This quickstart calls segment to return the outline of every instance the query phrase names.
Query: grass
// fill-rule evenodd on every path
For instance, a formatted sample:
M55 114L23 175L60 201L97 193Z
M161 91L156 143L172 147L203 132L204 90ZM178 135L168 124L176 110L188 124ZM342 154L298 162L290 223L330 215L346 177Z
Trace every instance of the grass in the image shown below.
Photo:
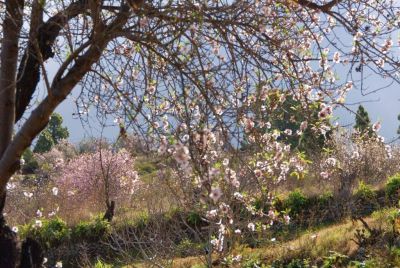
M263 263L269 263L273 260L289 261L293 259L301 258L318 259L328 255L332 252L336 252L347 256L351 256L356 253L358 247L352 239L357 228L362 228L362 224L348 219L343 222L323 227L318 230L305 232L298 237L292 240L284 242L276 241L259 248L251 248L244 246L239 247L233 250L233 255L242 255L242 264L255 259L259 260ZM202 263L199 257L189 257L185 258L178 258L174 259L170 267L181 268L205 267ZM366 222L372 227L378 227L389 228L384 223L387 214L393 209L386 209L380 211L365 219ZM148 264L138 264L130 267L149 267ZM393 265L400 265L399 262Z

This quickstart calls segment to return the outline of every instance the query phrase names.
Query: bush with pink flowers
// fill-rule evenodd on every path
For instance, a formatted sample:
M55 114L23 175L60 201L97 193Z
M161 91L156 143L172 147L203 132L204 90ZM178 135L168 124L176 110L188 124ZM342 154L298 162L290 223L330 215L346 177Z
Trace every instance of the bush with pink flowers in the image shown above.
M131 155L124 150L116 152L107 149L101 149L94 153L88 153L82 154L68 162L63 162L59 168L58 174L54 179L55 187L58 187L60 197L70 200L66 209L75 209L85 207L87 208L98 209L105 206L106 202L114 201L118 203L129 204L132 196L138 188L139 182L139 178L137 173L134 169L134 160Z

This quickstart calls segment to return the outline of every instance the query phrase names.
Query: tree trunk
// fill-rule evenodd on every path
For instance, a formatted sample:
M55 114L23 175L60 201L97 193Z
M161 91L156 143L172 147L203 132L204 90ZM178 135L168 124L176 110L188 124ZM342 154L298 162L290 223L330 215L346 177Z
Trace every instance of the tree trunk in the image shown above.
M3 37L0 58L1 61L0 74L0 159L4 154L6 149L10 143L12 138L15 115L16 73L18 57L18 45L20 32L22 25L23 6L24 0L8 0L5 2L6 8L6 13L3 25ZM0 267L9 268L14 268L17 264L18 249L17 248L17 236L6 224L3 215L3 211L6 198L6 194L5 183L0 184ZM10 178L0 177L0 181L7 181Z
M6 185L10 178L19 168L20 158L25 149L29 147L36 136L45 128L51 115L59 104L63 101L76 85L99 59L110 40L114 37L114 33L120 31L128 19L131 10L126 6L122 6L119 15L108 25L99 22L94 27L90 42L77 49L77 53L68 58L60 68L48 91L48 95L32 112L13 138L16 106L16 74L18 58L18 49L19 37L22 25L23 7L24 0L5 0L6 14L3 24L3 36L0 57L1 62L0 69L0 268L13 268L19 265L18 241L15 233L6 225L3 214L6 197ZM86 0L78 3L72 3L70 7L66 9L67 17L61 13L55 16L65 23L68 19L80 13ZM25 241L22 246L29 255L29 260L37 260L41 258L37 245L31 241ZM52 28L54 33L53 37L57 36L61 28L59 24ZM22 262L20 268L35 267L35 262L28 262L28 267ZM22 114L25 108L23 104L18 111ZM28 90L31 94L32 88L23 88ZM35 251L38 258L31 254ZM18 77L19 81L23 81L23 77ZM54 21L47 25L54 26ZM83 53L79 54L82 50L87 50ZM70 63L75 63L70 67ZM23 74L28 75L29 72Z

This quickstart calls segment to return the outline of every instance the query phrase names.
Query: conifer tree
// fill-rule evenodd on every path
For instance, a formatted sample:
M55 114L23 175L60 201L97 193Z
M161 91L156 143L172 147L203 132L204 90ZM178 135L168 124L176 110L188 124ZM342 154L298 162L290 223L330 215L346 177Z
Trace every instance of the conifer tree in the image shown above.
M362 105L360 105L357 110L356 115L354 129L358 130L359 132L364 133L367 131L370 131L371 125L371 124L368 113Z
M35 146L34 151L36 153L41 153L49 151L53 146L57 144L63 139L67 139L69 136L69 132L67 128L62 126L63 120L62 116L58 113L54 113L51 117L48 125L42 132L39 136L38 140Z

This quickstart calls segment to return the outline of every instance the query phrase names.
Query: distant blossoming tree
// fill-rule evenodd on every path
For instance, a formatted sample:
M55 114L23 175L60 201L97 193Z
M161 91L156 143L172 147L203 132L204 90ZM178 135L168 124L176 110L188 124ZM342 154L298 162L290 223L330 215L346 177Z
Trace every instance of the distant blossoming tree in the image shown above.
M60 191L60 196L68 197L71 201L69 205L71 209L76 209L83 203L87 204L92 201L103 200L105 205L109 206L111 201L122 202L130 201L132 196L138 188L139 184L138 175L134 168L134 161L131 155L124 150L114 153L110 150L100 149L95 153L87 153L80 155L68 162L62 162L58 168L58 176L54 177L54 182ZM98 204L90 204L98 208Z

